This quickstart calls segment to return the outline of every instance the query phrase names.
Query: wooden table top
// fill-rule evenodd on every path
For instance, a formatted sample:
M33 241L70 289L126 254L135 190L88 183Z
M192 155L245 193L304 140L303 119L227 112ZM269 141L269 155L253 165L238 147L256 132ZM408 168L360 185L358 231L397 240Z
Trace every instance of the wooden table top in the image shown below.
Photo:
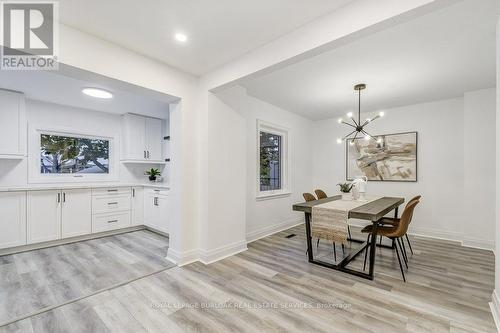
M405 200L404 198L394 197L382 197L382 198L369 202L364 205L360 206L349 211L349 218L353 218L376 221L383 217L388 213L403 204ZM312 207L328 202L341 199L341 194L323 199L295 204L292 207L294 211L299 211L307 213L312 213Z

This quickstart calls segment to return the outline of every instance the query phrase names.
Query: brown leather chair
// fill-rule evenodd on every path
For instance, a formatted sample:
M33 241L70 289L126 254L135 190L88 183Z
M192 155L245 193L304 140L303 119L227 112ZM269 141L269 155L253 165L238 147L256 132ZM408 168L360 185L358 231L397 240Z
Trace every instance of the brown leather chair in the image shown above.
M313 201L317 200L315 196L313 194L309 193L303 193L304 200L307 202L312 201Z
M389 218L385 217L387 218L383 218L378 222L382 225L395 225L399 223L400 219L394 218ZM416 201L420 201L421 197L421 195L417 195L419 196L416 196L410 200L408 202L405 208L409 206L412 202ZM409 238L407 234L405 234L405 237L410 249L412 256L413 252L411 244ZM402 240L403 244L403 247L405 247L404 242L404 240ZM382 236L380 236L380 243L382 240ZM412 215L410 219L410 223L411 222L413 215Z
M315 193L318 199L323 199L328 197L326 193L322 190L321 189L317 189L316 188Z
M395 240L396 244L395 250L396 250L398 260L403 279L406 283L406 280L401 260L402 257L408 269L407 259L402 245L402 237L406 235L415 207L419 202L418 200L415 201L409 202L405 208L401 217L396 225L384 225L380 226L377 230L377 235L380 235ZM369 244L373 229L373 225L370 225L362 229L362 233L368 233L367 239L367 243ZM366 268L366 264L368 249L369 245L366 248L364 264L364 269Z

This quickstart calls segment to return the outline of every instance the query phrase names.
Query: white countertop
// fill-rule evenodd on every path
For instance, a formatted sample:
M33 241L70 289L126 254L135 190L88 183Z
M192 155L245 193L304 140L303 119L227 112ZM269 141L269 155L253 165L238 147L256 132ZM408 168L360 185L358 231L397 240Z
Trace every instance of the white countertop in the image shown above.
M71 189L84 189L97 188L120 187L130 187L141 186L150 188L163 189L170 189L169 184L163 183L123 183L111 182L89 183L85 183L61 183L39 184L30 184L23 186L16 186L0 187L0 192L30 191L43 190Z

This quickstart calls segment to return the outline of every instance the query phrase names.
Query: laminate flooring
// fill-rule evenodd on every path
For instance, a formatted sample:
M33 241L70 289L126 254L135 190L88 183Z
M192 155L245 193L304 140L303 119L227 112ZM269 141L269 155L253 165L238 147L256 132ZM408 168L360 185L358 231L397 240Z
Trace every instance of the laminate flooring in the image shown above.
M176 265L165 259L168 247L168 238L145 230L132 232L36 250L10 255L0 256L0 326L5 323L41 310L71 301Z
M457 243L411 236L414 254L410 256L406 284L402 281L396 256L390 249L377 248L376 276L374 282L308 263L305 254L304 226L298 226L251 243L246 251L210 265L198 263L166 270L14 323L0 328L0 332L267 332L426 332L481 333L496 332L488 304L494 285L494 257L492 252L462 247ZM324 260L333 260L332 245L322 241L314 252ZM350 265L362 268L364 256L360 256ZM353 228L354 237L361 237L359 229ZM337 253L339 259L342 252L338 246ZM287 238L292 233L295 237Z

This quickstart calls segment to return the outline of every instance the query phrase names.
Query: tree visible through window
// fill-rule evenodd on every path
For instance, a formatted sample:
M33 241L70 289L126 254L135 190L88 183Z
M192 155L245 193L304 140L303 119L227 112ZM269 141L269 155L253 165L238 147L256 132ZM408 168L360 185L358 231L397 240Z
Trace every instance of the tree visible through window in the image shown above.
M282 143L282 136L276 134L260 131L260 191L278 190L282 188L281 177Z
M109 173L109 141L101 139L82 138L62 136L45 134L41 134L41 168L40 172L43 174L66 174L77 173L84 174Z

